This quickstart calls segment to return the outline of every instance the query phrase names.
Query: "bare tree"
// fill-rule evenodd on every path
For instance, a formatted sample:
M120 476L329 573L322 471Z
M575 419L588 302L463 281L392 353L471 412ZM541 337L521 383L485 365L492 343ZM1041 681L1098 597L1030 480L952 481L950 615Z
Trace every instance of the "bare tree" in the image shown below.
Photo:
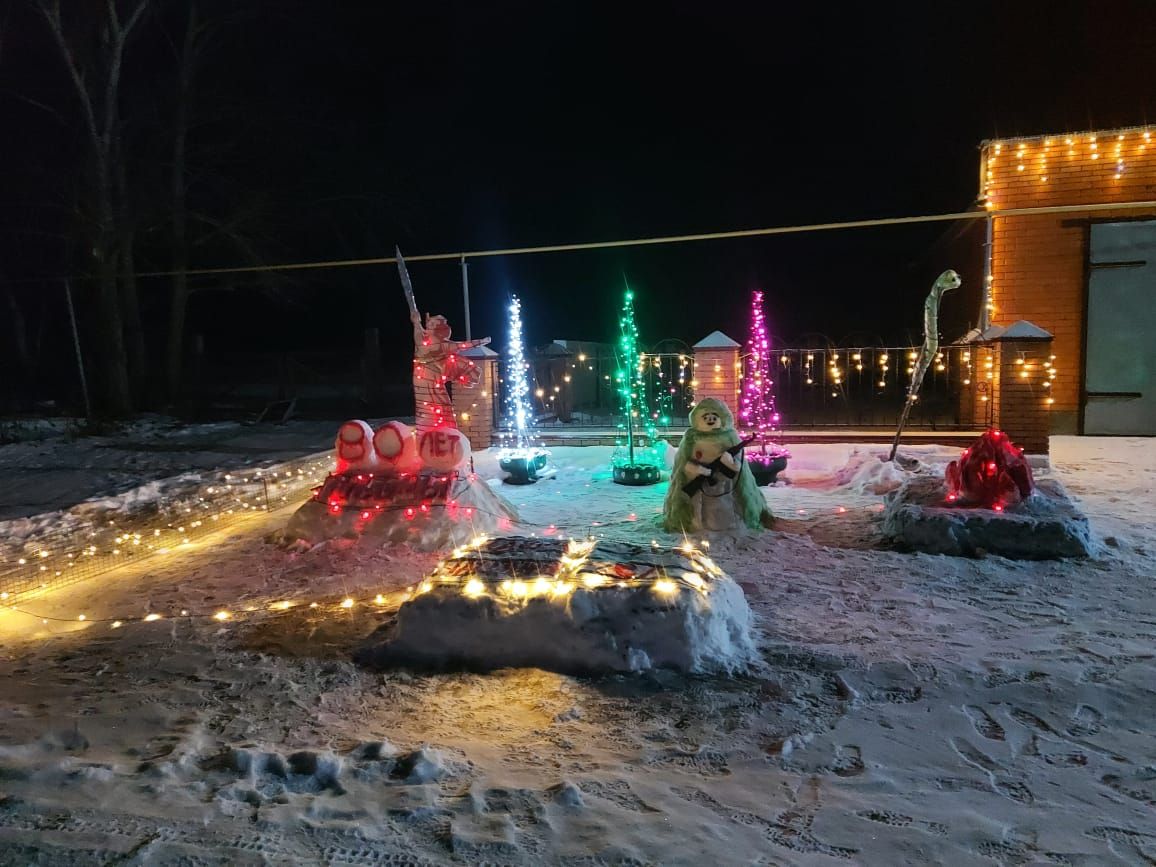
M184 351L184 331L189 297L187 272L189 261L187 191L187 143L193 79L200 38L204 33L203 25L198 22L196 0L189 0L185 30L178 53L178 71L177 88L174 101L175 107L171 182L172 204L172 256L171 269L174 273L170 302L169 323L165 366L167 390L170 400L175 399L180 386Z
M129 376L122 310L122 292L117 279L118 212L117 201L119 183L117 162L121 157L121 119L119 107L121 77L126 43L148 8L150 0L132 0L123 19L114 0L106 0L96 49L86 61L80 44L81 38L68 33L62 18L60 0L37 0L71 80L82 111L91 161L94 222L92 245L98 280L99 333L103 346L102 361L106 409L116 416L131 412L133 402Z

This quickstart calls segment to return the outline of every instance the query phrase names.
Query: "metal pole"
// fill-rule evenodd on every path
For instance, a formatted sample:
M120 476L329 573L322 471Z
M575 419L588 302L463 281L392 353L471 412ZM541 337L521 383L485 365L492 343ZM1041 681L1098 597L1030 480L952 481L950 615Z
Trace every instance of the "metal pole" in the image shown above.
M986 227L983 286L981 296L981 308L979 320L979 326L981 334L990 327L990 314L992 271L993 226L994 218L989 214L986 221Z
M70 320L74 346L83 398L86 418L91 419L92 415L90 400L86 379L77 324L74 309L69 279L64 279L64 286Z
M463 301L465 316L465 337L467 341L472 339L470 308L469 289L468 266L464 253L460 260L462 283Z

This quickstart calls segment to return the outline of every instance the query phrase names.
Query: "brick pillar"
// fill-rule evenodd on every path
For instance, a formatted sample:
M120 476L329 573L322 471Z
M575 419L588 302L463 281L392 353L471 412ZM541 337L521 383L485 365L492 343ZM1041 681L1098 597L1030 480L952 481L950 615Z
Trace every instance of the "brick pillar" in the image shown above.
M993 348L993 416L996 426L1008 433L1014 443L1030 454L1048 455L1052 400L1051 391L1054 375L1051 334L1023 320L1005 328L995 327L989 341Z
M694 362L692 382L695 403L708 396L721 400L737 415L739 399L740 361L740 345L720 331L715 331L694 346Z
M465 433L473 449L478 450L488 448L492 443L494 427L498 361L499 355L486 347L478 347L461 353L481 369L482 374L478 386L466 387L459 384L454 386L452 398L457 427Z
M974 341L966 345L958 356L960 384L959 391L959 422L962 426L982 431L992 425L994 417L994 382L996 374L994 363L995 346Z

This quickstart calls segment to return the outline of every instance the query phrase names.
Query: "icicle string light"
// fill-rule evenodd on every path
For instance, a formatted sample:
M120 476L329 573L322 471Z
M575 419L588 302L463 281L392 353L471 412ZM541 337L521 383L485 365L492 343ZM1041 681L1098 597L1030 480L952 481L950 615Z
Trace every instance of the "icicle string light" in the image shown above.
M1142 175L1152 158L1153 134L1150 127L1133 127L1120 129L983 141L980 185L981 199L988 211L999 212L1001 197L1006 199L1009 187L1028 182L1038 188L1060 187L1069 182L1073 167L1082 166L1105 180L1111 179L1113 187L1118 189L1132 166ZM1134 203L1113 203L1102 207L1136 207Z

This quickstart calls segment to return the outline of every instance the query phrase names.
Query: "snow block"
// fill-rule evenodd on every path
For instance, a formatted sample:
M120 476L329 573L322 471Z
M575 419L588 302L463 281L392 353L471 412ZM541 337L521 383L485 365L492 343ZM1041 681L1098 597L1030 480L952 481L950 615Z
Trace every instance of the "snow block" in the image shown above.
M315 545L327 540L364 538L381 544L408 544L420 550L433 551L459 545L481 534L510 531L518 520L517 510L474 474L442 473L423 470L419 473L396 475L347 473L331 475L310 500L296 511L278 538L284 544L301 543Z
M1020 503L1006 507L1003 511L955 505L947 502L948 488L941 478L916 475L887 497L882 528L884 536L905 548L926 553L972 556L986 552L1014 559L1039 560L1090 556L1093 545L1089 523L1058 482L1052 479L1037 480L1035 492Z
M689 547L668 550L620 543L508 537L484 541L459 550L414 590L392 621L379 629L356 657L359 663L376 668L410 664L421 668L488 670L510 667L536 667L563 673L636 672L660 667L690 672L732 673L748 668L755 660L751 612L741 588L701 553Z

